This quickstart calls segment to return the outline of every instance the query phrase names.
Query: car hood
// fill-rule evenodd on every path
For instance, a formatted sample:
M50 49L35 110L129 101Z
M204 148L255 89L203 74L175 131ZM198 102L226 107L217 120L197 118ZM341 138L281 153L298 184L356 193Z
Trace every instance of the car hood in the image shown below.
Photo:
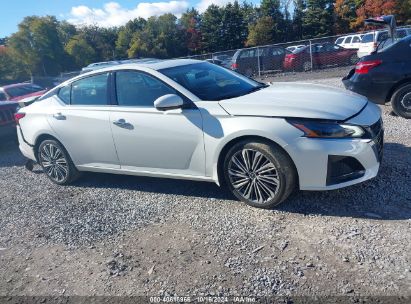
M260 90L249 94L234 98L220 101L219 104L231 115L251 116L286 117L338 120L345 120L361 111L368 102L367 98L352 92L342 89L320 85L300 83L275 83L266 88Z

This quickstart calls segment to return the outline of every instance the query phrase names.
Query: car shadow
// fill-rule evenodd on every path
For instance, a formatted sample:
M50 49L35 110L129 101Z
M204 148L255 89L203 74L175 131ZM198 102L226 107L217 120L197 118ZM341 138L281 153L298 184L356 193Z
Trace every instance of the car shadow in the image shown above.
M276 211L311 215L362 218L380 220L406 220L411 219L411 188L408 183L411 178L411 148L395 143L385 143L384 158L379 174L376 178L354 186L332 191L297 191L284 203L279 206ZM74 187L87 188L123 189L154 193L159 193L192 197L208 198L220 200L235 200L231 194L213 183L170 179L96 173L85 173L82 177L73 184ZM0 148L0 167L24 166L25 162L15 143L6 148ZM33 173L42 173L37 165Z

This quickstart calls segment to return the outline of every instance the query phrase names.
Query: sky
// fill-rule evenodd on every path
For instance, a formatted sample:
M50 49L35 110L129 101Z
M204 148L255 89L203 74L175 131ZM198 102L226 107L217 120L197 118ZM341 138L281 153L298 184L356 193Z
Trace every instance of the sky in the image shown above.
M54 15L60 20L66 20L76 25L95 24L106 27L123 25L128 21L137 17L147 18L151 16L167 13L172 13L178 16L188 8L193 7L197 8L200 12L204 11L210 4L223 5L231 1L229 0L99 0L12 0L2 0L0 11L0 37L8 36L17 31L17 25L21 22L24 17L32 15L44 16L47 15ZM259 0L251 0L252 3L259 3Z

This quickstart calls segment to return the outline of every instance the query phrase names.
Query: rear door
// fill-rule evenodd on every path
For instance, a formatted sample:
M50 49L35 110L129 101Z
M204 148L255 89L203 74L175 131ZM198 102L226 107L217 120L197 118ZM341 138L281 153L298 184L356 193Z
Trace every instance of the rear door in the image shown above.
M110 73L102 73L78 80L69 85L62 87L54 97L57 105L48 116L48 120L52 128L56 133L59 139L68 151L75 164L79 166L113 168L120 168L119 163L115 149L109 119L109 114L112 107L109 104L109 85Z

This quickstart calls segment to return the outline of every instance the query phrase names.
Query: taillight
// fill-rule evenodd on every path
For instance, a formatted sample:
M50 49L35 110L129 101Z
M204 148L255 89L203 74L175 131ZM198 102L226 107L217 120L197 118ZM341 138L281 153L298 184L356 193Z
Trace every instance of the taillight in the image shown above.
M355 69L355 73L358 74L366 74L372 69L382 64L382 60L374 60L370 61L365 61L357 63Z
M19 124L20 119L24 118L26 114L24 113L16 113L15 112L14 117L16 124Z
M290 62L296 59L297 57L297 55L293 54L287 54L285 58L285 60Z
M232 63L231 65L231 69L237 69L238 68L238 64L236 63Z

